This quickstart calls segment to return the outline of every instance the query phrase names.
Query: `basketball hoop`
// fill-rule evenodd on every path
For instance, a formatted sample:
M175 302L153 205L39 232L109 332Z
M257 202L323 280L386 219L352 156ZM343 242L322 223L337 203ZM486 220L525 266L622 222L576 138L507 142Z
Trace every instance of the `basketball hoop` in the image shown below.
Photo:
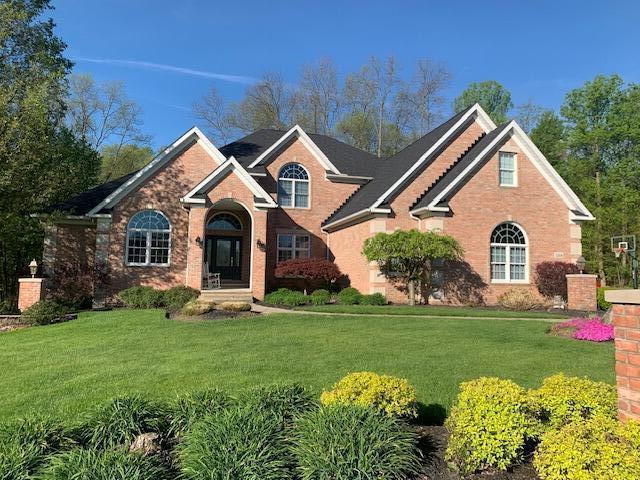
M624 247L618 247L614 249L615 257L618 258L627 251L626 250Z

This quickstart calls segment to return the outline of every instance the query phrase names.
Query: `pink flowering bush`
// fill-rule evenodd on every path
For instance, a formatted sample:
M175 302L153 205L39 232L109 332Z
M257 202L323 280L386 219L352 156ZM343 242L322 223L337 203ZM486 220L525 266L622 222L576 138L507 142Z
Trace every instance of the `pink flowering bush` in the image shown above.
M557 334L566 336L570 336L575 339L596 342L602 342L614 340L614 330L613 325L603 323L600 317L592 318L576 318L554 325L552 331Z

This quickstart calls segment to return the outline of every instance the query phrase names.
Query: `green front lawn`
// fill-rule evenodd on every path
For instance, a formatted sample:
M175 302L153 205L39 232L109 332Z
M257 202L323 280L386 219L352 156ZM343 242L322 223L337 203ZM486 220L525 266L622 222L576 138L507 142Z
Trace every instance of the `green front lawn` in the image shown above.
M614 383L613 345L596 344L545 335L550 324L537 321L442 319L410 317L326 316L298 314L281 314L222 321L180 322L165 319L162 310L137 311L118 310L113 312L83 313L76 321L0 334L0 419L36 411L53 413L68 419L93 403L120 394L138 392L160 399L169 397L178 391L211 385L234 391L253 385L283 381L298 381L320 392L348 372L368 370L406 377L415 385L421 402L449 407L461 381L487 375L510 378L528 387L536 386L544 377L560 371Z
M344 305L330 304L332 305L312 306L305 306L296 308L296 310L330 313L362 314L369 315L435 316L458 317L476 317L509 318L565 319L568 317L560 313L552 313L537 311L512 311L488 308L443 306L418 306L394 305L379 306L363 305Z

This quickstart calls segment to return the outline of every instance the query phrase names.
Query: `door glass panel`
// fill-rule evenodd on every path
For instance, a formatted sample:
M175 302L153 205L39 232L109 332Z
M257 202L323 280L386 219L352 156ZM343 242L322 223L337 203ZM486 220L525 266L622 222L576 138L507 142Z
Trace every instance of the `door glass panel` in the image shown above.
M219 239L217 242L216 262L216 266L221 267L226 267L231 266L231 241Z
M240 240L238 239L236 240L235 241L235 248L233 262L233 266L238 267L240 266L240 255L241 257Z

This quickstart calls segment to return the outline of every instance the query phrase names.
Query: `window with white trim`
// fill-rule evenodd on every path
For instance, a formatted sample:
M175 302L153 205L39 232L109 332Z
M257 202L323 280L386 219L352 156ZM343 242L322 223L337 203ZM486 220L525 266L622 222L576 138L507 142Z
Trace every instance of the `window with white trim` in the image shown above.
M299 258L308 258L310 255L310 239L309 235L291 234L277 234L277 248L278 262Z
M499 152L499 182L500 186L517 186L516 158L516 154L509 152Z
M282 207L305 208L309 208L309 175L307 171L302 165L295 163L291 163L284 166L280 171L278 179L278 202Z
M491 236L490 256L491 270L491 280L495 282L516 283L521 282L526 282L528 278L527 247L526 237L522 229L514 223L502 223L495 228Z
M136 213L130 220L127 227L127 240L126 265L143 266L165 266L169 265L170 252L170 240L171 226L169 221L165 215L158 211L152 210L147 210Z

